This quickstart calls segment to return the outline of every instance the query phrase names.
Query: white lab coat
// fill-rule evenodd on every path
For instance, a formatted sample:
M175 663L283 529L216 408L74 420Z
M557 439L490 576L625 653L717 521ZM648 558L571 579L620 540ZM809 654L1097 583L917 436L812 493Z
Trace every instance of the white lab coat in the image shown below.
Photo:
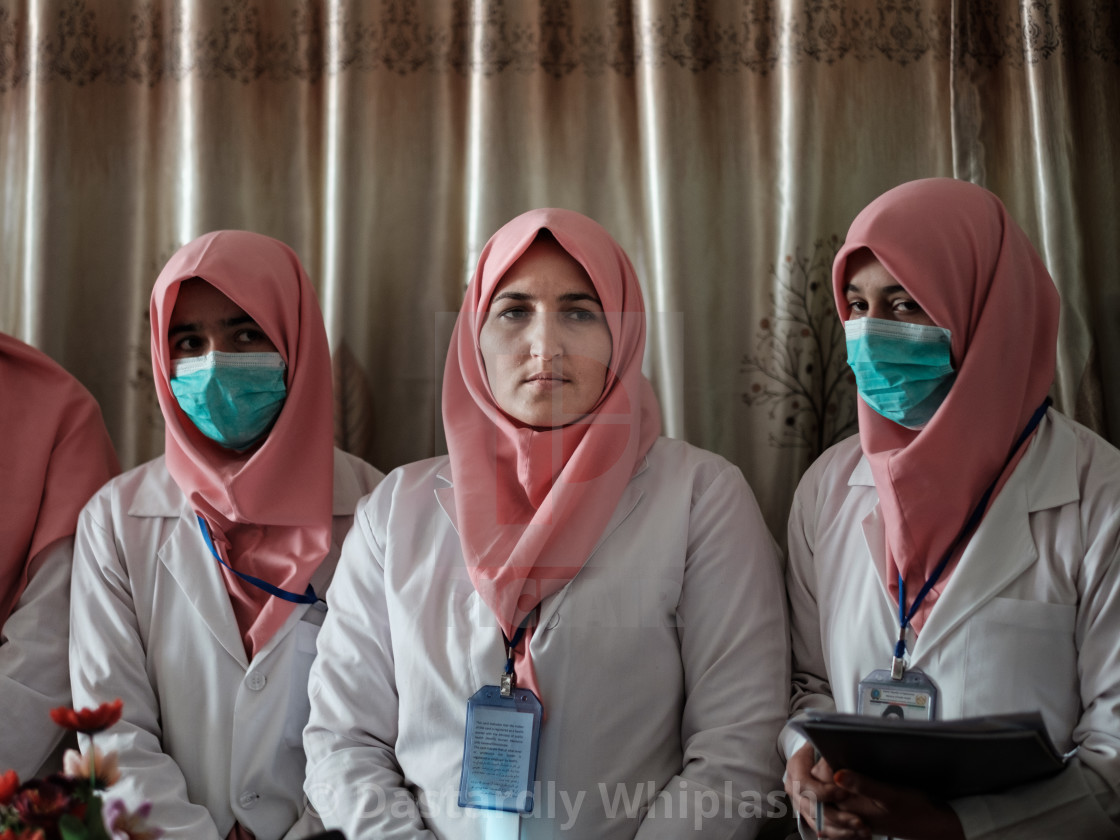
M497 817L508 836L601 838L748 837L758 831L758 821L744 823L742 816L775 813L773 792L781 786L776 740L788 703L788 640L779 558L751 492L738 469L722 458L679 441L660 438L629 483L595 551L573 582L544 601L530 650L546 716L541 735L536 806L529 817ZM434 837L484 838L493 813L457 808L467 699L485 684L495 685L506 660L501 632L467 575L454 523L454 502L448 458L437 458L395 470L360 508L343 551L311 679L312 714L304 737L309 761L306 791L327 825L342 826L349 840Z
M28 583L0 632L0 707L4 723L0 728L0 771L12 769L24 780L61 770L61 748L76 746L76 742L54 723L50 716L51 708L71 705L68 664L70 576L74 538L68 536L55 541L38 553L28 566Z
M249 663L218 564L205 545L196 517L160 457L113 480L94 496L80 516L75 545L71 619L71 677L76 706L93 706L120 696L123 700L123 721L95 738L95 745L118 752L122 779L110 792L133 808L145 801L153 802L149 823L164 828L166 839L219 840L227 836L236 821L263 840L302 837L322 829L311 813L306 813L302 788L305 760L300 739L308 710L306 677L315 654L315 639L324 616L324 604L297 605L285 624ZM328 590L338 555L358 500L376 485L382 474L361 460L335 449L333 547L310 582L321 598Z
M1039 710L1059 751L1079 748L1066 770L1054 778L998 794L951 801L969 838L1093 838L1120 838L1120 555L1120 452L1083 427L1051 409L1044 418L1020 463L993 502L915 640L911 631L909 666L924 671L938 687L939 719ZM897 603L883 585L884 551L877 496L870 468L855 436L831 448L806 472L796 494L790 518L787 583L791 606L795 712L811 708L856 712L857 682L876 668L888 668L898 629ZM781 741L787 757L805 742L787 728Z

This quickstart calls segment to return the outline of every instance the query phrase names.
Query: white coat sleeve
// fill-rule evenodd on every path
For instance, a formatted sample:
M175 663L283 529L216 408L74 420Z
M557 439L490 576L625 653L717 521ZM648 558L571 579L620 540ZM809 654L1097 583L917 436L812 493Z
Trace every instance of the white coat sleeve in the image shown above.
M802 481L794 497L788 525L788 562L785 581L790 607L792 677L791 716L795 719L810 709L835 712L835 704L829 682L821 636L814 555L815 535L815 471L810 471ZM782 732L780 744L783 756L786 760L806 743L806 738L787 726Z
M308 679L312 710L303 736L308 765L304 792L327 828L342 828L348 840L391 840L435 837L425 827L418 803L405 783L394 752L398 728L398 707L391 634L384 585L384 546L371 522L369 512L382 494L375 490L372 503L360 505L347 538L328 595L328 613L318 638L318 654Z
M29 564L27 586L0 632L0 703L5 719L14 724L0 728L0 768L15 770L23 781L38 775L42 767L64 736L64 731L53 722L49 713L52 708L70 705L70 684L68 667L69 601L73 538L68 536L45 547Z
M1067 768L1052 779L1014 789L999 795L971 797L950 802L961 820L966 837L987 840L1045 840L1057 837L1120 838L1120 625L1120 492L1115 477L1110 477L1081 499L1083 560L1078 584L1079 600L1075 630L1082 713L1072 735L1077 749ZM1090 470L1116 470L1118 460L1113 457L1090 458Z
M74 702L77 707L92 707L119 697L124 701L122 721L95 737L95 744L104 751L113 750L118 754L121 779L111 790L133 810L145 801L153 804L150 822L163 829L165 838L179 840L221 840L208 810L189 801L185 779L178 765L162 751L159 702L147 675L145 651L136 616L126 559L129 548L121 543L122 535L114 532L109 492L102 491L89 503L79 518L75 544L72 585L70 663ZM157 562L156 557L142 557L135 562ZM83 751L89 748L88 738L82 738Z
M681 723L683 767L655 799L636 834L638 840L703 837L708 838L754 837L780 788L781 765L776 743L787 714L789 690L788 628L779 554L751 491L738 468L727 464L692 502L682 590L678 607L678 630L685 683L685 700Z

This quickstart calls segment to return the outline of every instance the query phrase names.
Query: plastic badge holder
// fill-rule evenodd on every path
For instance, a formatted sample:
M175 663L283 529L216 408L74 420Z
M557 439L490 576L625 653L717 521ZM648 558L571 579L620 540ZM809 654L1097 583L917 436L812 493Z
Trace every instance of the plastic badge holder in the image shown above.
M502 697L499 686L485 686L468 700L462 770L458 806L529 814L533 808L542 707L536 696L530 690L514 688L509 697Z
M882 669L873 671L859 683L857 714L877 717L928 720L936 719L938 688L924 673L916 669L907 670L900 679L893 679L889 670Z

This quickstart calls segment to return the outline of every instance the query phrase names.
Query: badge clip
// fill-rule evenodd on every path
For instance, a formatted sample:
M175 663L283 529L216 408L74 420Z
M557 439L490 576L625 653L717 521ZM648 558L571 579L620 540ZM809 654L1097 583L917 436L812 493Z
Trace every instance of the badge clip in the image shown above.
M890 678L895 681L899 681L903 678L905 671L905 667L904 660L897 657L892 658L892 664Z
M500 696L504 698L511 698L515 685L514 675L511 673L504 673L500 675L500 680L499 684L500 688Z
M902 679L905 672L906 628L906 624L901 624L892 662L890 676L892 680L897 681Z

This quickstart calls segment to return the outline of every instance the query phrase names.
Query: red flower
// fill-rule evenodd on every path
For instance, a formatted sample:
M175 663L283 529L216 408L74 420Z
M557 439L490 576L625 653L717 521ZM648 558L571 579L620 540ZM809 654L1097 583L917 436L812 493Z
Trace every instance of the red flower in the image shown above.
M51 710L50 715L56 724L68 730L91 734L105 730L117 722L121 716L123 701L119 698L111 702L102 704L95 709L84 708L79 710L75 710L64 707L59 707Z
M8 803L15 793L19 790L20 784L17 773L12 769L0 775L0 805L4 805ZM3 840L3 835L0 835L0 840Z
M80 819L84 818L86 807L85 803L74 797L75 787L72 781L59 776L54 776L47 780L32 780L24 784L21 790L13 798L12 807L26 827L42 829L47 838L59 838L57 825L61 816L69 813Z
M8 828L0 832L0 840L45 840L45 836L40 829L16 829Z

